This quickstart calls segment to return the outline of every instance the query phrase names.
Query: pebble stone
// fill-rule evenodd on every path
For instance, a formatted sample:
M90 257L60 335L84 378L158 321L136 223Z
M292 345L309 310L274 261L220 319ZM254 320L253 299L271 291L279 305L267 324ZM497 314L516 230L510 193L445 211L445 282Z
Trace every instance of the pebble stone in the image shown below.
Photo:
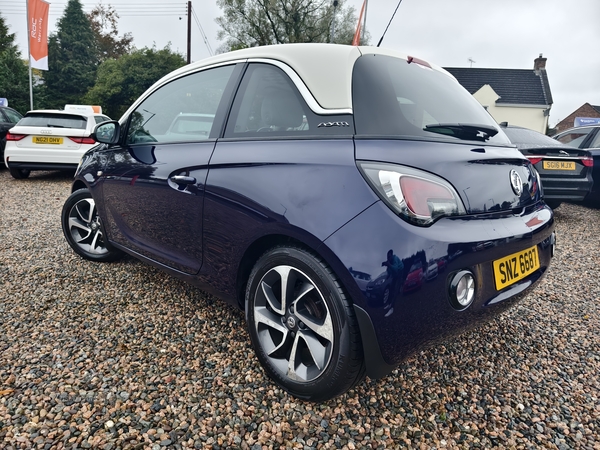
M6 169L0 172L0 449L214 449L239 448L247 450L286 449L480 448L533 449L600 449L600 209L565 203L555 211L558 240L556 257L543 283L515 308L479 328L415 355L382 380L367 380L345 395L322 404L305 403L284 393L265 376L250 346L243 313L176 279L131 258L108 264L87 262L73 253L62 236L59 213L70 189L71 175L54 172L35 172L26 180L13 180Z

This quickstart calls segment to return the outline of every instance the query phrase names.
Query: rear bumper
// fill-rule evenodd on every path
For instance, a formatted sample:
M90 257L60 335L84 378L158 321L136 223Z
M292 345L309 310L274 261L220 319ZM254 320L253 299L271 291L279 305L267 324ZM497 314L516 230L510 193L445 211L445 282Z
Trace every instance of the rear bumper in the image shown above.
M549 200L574 201L583 201L592 189L593 182L590 176L585 178L545 177L541 177L544 193L544 199Z
M26 162L14 162L10 161L5 165L10 169L16 169L39 170L62 170L75 171L78 164L56 163L48 163Z
M403 262L404 270L389 286L395 286L385 299L373 299L373 290L368 298L348 272L341 276L349 294L353 299L364 345L368 376L377 378L387 374L403 360L423 348L450 336L470 329L494 317L527 295L542 278L550 264L554 240L554 222L552 211L541 202L519 215L508 214L482 215L459 219L442 219L429 228L419 228L407 224L396 216L382 203L378 202L326 240L325 244L341 259L344 266L370 275L373 280L380 278L386 256L390 249ZM540 267L521 280L498 291L495 287L493 261L526 249L537 245ZM475 299L467 309L459 311L453 307L450 301L449 285L451 277L461 270L469 270L475 277ZM432 279L408 290L404 288L410 270L422 264L420 260L428 262L446 260L442 270Z

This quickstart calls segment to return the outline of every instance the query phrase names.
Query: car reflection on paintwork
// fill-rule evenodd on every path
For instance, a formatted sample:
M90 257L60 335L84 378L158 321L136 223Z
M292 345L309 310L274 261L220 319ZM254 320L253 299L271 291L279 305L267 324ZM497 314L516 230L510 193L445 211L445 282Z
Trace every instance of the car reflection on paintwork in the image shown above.
M426 274L425 279L426 277L426 281L431 281L438 277L438 264L435 260L431 260L428 265L427 267Z
M406 280L404 284L403 291L406 293L418 290L422 287L423 281L425 276L423 269L423 265L421 261L417 261L411 266L407 275Z

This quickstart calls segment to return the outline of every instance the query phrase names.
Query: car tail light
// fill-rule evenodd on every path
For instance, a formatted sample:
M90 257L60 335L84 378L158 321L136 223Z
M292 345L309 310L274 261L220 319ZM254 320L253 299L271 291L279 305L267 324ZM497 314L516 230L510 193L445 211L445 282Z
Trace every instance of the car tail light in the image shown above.
M26 137L28 135L22 134L13 134L9 132L9 133L6 134L6 140L9 141L19 141Z
M534 165L541 161L542 159L541 157L537 157L527 156L527 157L531 163L532 164Z
M359 162L359 168L369 183L387 205L391 207L399 216L408 222L416 225L425 226L430 225L438 219L445 216L465 215L466 211L462 202L455 190L446 180L426 172L415 169L397 165L366 162Z
M96 142L93 138L89 137L69 137L71 140L79 144L95 144Z
M587 167L593 167L593 157L583 157L581 160L583 165Z

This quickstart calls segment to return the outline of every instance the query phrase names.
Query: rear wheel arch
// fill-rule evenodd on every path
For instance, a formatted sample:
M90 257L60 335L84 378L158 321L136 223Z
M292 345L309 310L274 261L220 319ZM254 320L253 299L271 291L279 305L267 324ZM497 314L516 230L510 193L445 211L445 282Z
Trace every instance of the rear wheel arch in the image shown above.
M353 305L355 302L355 296L359 294L353 288L355 284L350 275L347 276L347 271L344 265L328 247L314 237L314 242L309 243L287 235L273 234L258 239L247 248L239 264L236 282L236 297L238 302L238 306L243 310L245 309L245 295L248 278L254 266L261 256L272 248L279 246L294 246L305 250L324 261L331 269L339 280L343 289L345 294Z
M282 243L268 248L252 266L247 285L245 310L251 339L258 358L268 375L282 387L296 397L314 401L323 401L345 392L363 379L366 371L360 328L352 303L335 273L326 260L315 251L294 240L287 239Z
M82 181L80 180L75 180L72 185L71 189L71 193L81 189L85 189L89 187Z

